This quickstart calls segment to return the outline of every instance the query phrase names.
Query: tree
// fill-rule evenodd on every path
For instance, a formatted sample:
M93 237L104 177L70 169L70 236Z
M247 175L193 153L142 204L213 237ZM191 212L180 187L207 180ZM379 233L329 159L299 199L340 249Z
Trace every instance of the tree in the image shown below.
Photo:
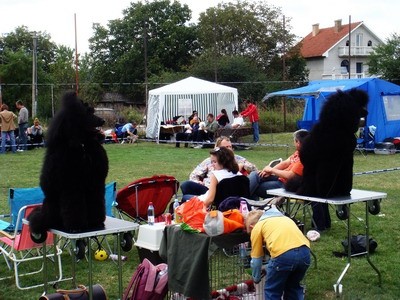
M290 28L290 19L286 20L285 27L283 23L283 17L280 9L269 5L265 2L258 2L238 1L235 3L221 3L216 7L210 8L204 13L200 13L199 26L199 38L201 46L207 51L212 51L216 56L233 55L238 55L248 57L255 61L261 68L266 69L275 55L282 56L287 48L293 44L295 36L288 31Z
M94 80L99 82L130 83L139 84L145 82L146 76L159 75L167 71L178 72L190 65L193 58L198 49L195 25L187 24L191 17L191 12L187 5L182 5L176 1L162 0L149 3L138 2L133 4L123 12L124 18L110 21L107 28L97 24L94 28L95 34L90 40L90 47ZM130 87L125 86L118 86L133 98L143 99L143 85Z
M284 18L280 9L269 5L264 1L254 2L238 1L234 3L220 3L217 7L209 8L206 12L201 14L198 29L202 56L206 55L208 63L201 66L204 72L208 68L207 74L214 73L213 77L222 83L226 74L227 65L232 64L229 68L232 76L235 64L239 61L234 58L242 57L252 62L250 69L243 68L240 73L230 77L230 81L247 82L237 86L243 97L259 100L264 96L266 91L272 91L282 88L287 88L287 84L277 83L279 81L298 83L306 81L308 76L305 60L300 55L299 47L294 47L295 35L290 33L290 18ZM251 74L244 73L251 72Z
M61 77L59 67L64 70L73 68L71 64L65 63L57 67L61 58L60 53L63 48L58 48L51 40L50 35L45 32L32 32L25 26L21 26L0 39L0 54L1 58L0 75L2 86L3 101L10 104L16 100L21 99L30 111L32 102L32 72L33 50L33 34L37 35L37 46L36 50L37 54L38 104L37 112L39 116L51 117L51 100L52 94L50 88L50 84L57 82L66 82L66 78ZM53 74L58 74L56 75L53 79Z
M205 53L197 58L192 67L189 69L189 73L209 81L215 81L215 66L218 70L218 82L230 86L237 88L240 96L243 98L253 98L259 100L265 95L265 83L267 79L264 73L250 58L241 56L230 56L226 55L221 57L216 60L212 53Z
M391 37L386 40L386 43L380 45L374 48L374 53L370 54L368 62L370 74L381 75L385 79L391 81L400 81L400 34L392 34Z

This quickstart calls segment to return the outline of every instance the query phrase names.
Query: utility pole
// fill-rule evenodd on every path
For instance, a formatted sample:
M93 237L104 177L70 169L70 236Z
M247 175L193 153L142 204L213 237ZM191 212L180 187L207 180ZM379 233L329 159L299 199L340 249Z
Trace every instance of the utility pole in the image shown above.
M75 32L75 72L76 88L76 92L77 96L79 92L79 61L78 57L77 40L77 33L76 18L76 14L74 14Z
M349 66L349 70L348 79L351 79L351 15L349 15L349 23L348 27L349 35L349 51L348 56Z
M147 19L144 23L144 29L143 27L144 33L143 37L144 49L144 66L145 86L145 110L146 124L147 126L147 122L148 102L148 60L147 45L148 39L147 41L148 29L147 31L148 23Z
M214 46L214 77L216 84L218 81L218 46L217 37L216 18L216 10L214 7L213 20L213 28Z
M282 65L282 79L285 83L287 77L286 76L286 63L285 59L286 53L286 32L285 15L283 15L283 42ZM284 125L284 129L286 132L286 99L284 96L283 101L283 109Z
M38 37L36 33L36 31L35 31L31 33L33 40L33 50L32 71L32 118L36 117L37 111L37 97L38 93L37 86L37 43Z

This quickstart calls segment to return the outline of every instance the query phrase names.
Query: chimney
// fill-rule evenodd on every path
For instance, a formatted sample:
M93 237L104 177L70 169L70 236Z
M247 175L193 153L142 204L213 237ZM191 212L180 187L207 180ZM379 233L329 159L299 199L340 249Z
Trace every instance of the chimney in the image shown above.
M312 27L312 35L313 37L317 35L319 32L319 24L317 23L315 24L313 24Z
M339 20L335 20L334 23L335 24L334 27L334 32L337 33L342 29L342 21L340 18Z

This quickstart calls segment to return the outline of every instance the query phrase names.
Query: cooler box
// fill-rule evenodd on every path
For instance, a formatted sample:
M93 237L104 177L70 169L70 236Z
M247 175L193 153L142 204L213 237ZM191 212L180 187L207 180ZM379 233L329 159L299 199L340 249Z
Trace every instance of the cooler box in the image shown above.
M163 236L163 232L165 227L165 222L160 222L158 223L154 223L154 225L149 225L147 224L139 226L138 235L137 241L136 241L135 245L138 251L140 261L142 262L144 258L146 258L155 265L159 264L164 262L159 255L159 249L161 241Z

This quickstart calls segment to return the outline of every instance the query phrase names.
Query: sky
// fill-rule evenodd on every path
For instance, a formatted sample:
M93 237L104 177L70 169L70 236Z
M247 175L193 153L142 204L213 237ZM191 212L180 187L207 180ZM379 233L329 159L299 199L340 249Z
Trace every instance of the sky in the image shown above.
M66 46L75 49L75 15L76 17L76 33L77 48L79 53L89 52L88 39L93 35L92 24L97 23L107 26L109 20L119 19L123 17L122 11L130 6L130 2L137 2L137 0L70 0L66 1L42 0L0 0L0 35L15 31L16 27L24 25L31 31L47 32L51 36L51 40L57 44ZM301 38L311 32L312 25L318 23L321 28L332 27L335 20L342 19L342 24L348 24L350 15L352 22L363 21L368 28L384 41L394 33L400 34L400 18L398 14L400 10L400 1L396 0L311 0L262 0L269 4L280 8L286 19L290 19L291 32ZM197 22L199 14L210 7L215 6L219 3L229 1L223 0L178 0L183 4L187 4L192 11L192 22Z

